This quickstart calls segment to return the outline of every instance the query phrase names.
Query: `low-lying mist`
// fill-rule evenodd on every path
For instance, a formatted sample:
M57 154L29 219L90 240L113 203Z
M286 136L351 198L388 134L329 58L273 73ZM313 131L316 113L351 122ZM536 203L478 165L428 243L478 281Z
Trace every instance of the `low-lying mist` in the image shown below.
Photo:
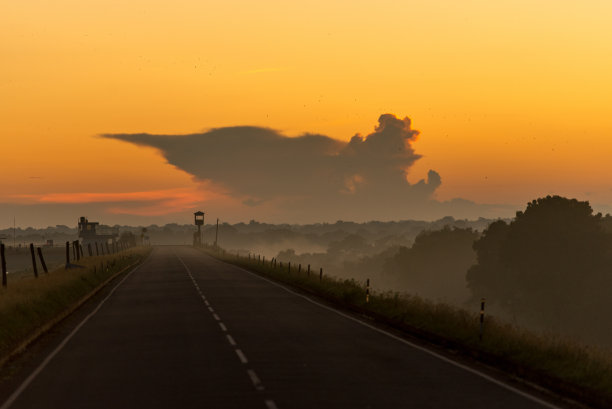
M412 221L354 223L342 221L309 225L269 224L252 221L248 223L208 225L203 229L203 243L211 246L215 243L228 252L245 256L249 254L301 266L304 271L309 264L314 272L323 267L324 274L365 283L368 278L374 291L406 293L476 311L482 298L486 298L486 313L495 315L515 325L612 349L612 324L608 323L608 311L612 310L612 299L608 293L612 283L612 216L593 213L589 203L556 196L531 201L513 220L458 220L448 217L432 222ZM169 224L164 226L114 226L122 234L127 234L155 245L193 244L196 228L192 225ZM42 244L52 240L61 246L66 241L76 239L76 228L58 226L49 229L3 230L0 235L12 238L24 248L28 242ZM11 239L4 241L11 248Z

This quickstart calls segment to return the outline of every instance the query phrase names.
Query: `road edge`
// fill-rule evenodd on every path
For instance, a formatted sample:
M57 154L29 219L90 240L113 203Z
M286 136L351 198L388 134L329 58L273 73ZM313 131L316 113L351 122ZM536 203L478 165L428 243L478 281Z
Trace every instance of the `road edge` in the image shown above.
M135 269L149 258L151 251L147 256L121 269L108 278L87 294L82 297L78 301L51 320L37 329L36 331L23 341L9 353L0 360L0 369L10 361L22 354L28 347L37 341L47 333L66 319L90 300L109 284L121 275L126 273L131 269Z

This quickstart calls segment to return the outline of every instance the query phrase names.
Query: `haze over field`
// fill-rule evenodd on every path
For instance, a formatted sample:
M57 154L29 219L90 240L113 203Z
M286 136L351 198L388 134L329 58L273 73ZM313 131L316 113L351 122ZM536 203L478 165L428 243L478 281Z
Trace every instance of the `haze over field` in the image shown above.
M215 242L235 260L235 254L270 261L276 258L282 271L286 273L288 264L292 264L293 277L299 267L303 274L310 265L315 272L323 268L326 276L355 281L362 286L369 278L374 294L401 293L474 311L483 297L487 299L487 312L514 324L612 349L612 327L606 324L608 312L612 306L607 290L612 286L612 276L608 267L612 264L612 217L593 213L587 202L551 196L530 202L525 210L517 213L515 218L508 220L479 219L474 221L458 220L448 217L431 222L416 221L359 223L347 222L283 225L254 222L233 224L207 225L203 231L203 243L212 251ZM54 249L45 246L43 250L50 262L61 261L64 242L77 239L77 230L64 225L42 229L17 229L14 236L18 249L11 248L13 229L0 229L0 237L8 236L8 267L11 274L26 268L19 276L32 277L27 244L43 245L49 240L60 246ZM164 226L146 226L147 242L155 245L192 244L195 229L192 224L169 224ZM140 242L143 226L114 226L124 241Z
M219 3L182 0L169 3L138 0L123 2L61 0L46 5L24 1L5 3L0 20L0 51L4 57L0 69L0 134L3 150L0 207L0 227L19 226L73 225L80 214L110 224L191 223L191 212L201 209L228 222L255 220L289 223L346 220L436 219L448 215L456 217L510 217L533 198L553 194L589 200L596 210L607 212L612 202L612 187L609 182L612 120L608 101L612 85L612 34L609 29L612 5L602 1L394 2L362 2L316 1L287 3L230 1Z

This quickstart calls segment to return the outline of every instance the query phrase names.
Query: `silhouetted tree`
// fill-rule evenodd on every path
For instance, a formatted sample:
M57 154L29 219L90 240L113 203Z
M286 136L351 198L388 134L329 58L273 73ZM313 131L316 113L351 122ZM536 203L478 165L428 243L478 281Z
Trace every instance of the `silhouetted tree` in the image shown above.
M506 281L511 277L505 272L506 268L501 262L501 256L502 248L507 238L509 230L509 226L503 220L499 220L490 224L488 228L484 231L479 239L473 243L473 248L476 253L477 264L473 265L467 272L467 277L468 286L474 296L479 298L485 296L491 297L495 294L497 303L507 302L514 297L510 294L515 291L515 287Z
M468 283L475 297L486 297L508 310L555 329L583 319L582 314L596 312L591 308L594 304L590 299L600 286L609 284L610 278L607 266L610 260L609 253L612 237L604 230L601 214L594 214L589 203L557 196L548 196L530 202L524 212L517 212L516 219L509 224L499 221L491 224L474 246L477 256L477 264L470 268L467 274Z
M388 277L395 277L396 286L432 299L440 299L459 303L465 301L469 295L465 278L465 272L476 260L474 251L472 247L479 234L469 228L451 228L447 226L441 230L425 231L417 236L412 248L400 247L398 252L384 264L384 270Z

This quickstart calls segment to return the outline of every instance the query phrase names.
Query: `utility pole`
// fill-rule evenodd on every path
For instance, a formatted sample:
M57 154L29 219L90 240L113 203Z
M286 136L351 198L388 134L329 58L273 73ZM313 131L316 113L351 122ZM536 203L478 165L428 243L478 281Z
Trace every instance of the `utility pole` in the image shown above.
M218 239L218 234L219 224L219 220L217 217L216 226L215 243L215 248L217 248L218 244L217 245Z

